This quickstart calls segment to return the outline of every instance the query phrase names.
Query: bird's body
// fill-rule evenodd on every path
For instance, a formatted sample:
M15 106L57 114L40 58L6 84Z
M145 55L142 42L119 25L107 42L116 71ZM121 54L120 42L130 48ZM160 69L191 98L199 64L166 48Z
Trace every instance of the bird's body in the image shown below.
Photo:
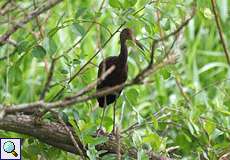
M98 76L99 78L102 74L104 70L105 71L114 65L115 67L115 69L106 77L104 81L97 85L97 90L104 89L118 85L123 84L127 79L128 67L127 63L123 64L124 65L122 68L119 60L119 56L113 56L107 58L103 61L101 62L99 66ZM104 97L100 97L97 99L100 107L105 107L105 106L110 104L113 103L120 94L122 90L121 88L121 90L114 93L108 95ZM105 68L102 67L105 66ZM106 97L106 102L105 100Z
M97 91L105 89L114 87L115 86L123 84L127 80L128 70L127 60L128 56L128 50L126 45L126 41L128 40L132 40L141 48L142 48L139 42L133 37L132 32L129 28L126 28L121 31L120 36L120 46L121 44L120 54L117 56L112 56L107 58L100 63L98 73L98 78L100 78L105 71L106 71L113 66L115 66L115 69L108 75L105 78L101 83L98 83L97 87ZM116 102L116 100L122 92L122 87L121 89L108 95L99 97L97 99L99 106L103 108L103 113L101 121L100 128L101 128L105 110L106 106L114 102ZM113 130L114 132L115 120L115 104L117 103L114 103L114 107L113 122L114 122L113 126Z
M97 91L101 89L105 89L109 87L111 87L122 84L123 83L127 80L128 67L127 65L128 51L126 43L126 40L131 39L132 39L132 33L130 29L127 28L123 30L122 31L120 35L120 42L121 46L120 53L118 56L112 56L107 58L100 63L98 73L98 78L108 69L113 66L114 64L115 68L102 82L97 85ZM121 90L113 93L106 96L98 97L98 100L97 98L100 107L105 107L110 104L113 103L120 94L122 90L121 88Z

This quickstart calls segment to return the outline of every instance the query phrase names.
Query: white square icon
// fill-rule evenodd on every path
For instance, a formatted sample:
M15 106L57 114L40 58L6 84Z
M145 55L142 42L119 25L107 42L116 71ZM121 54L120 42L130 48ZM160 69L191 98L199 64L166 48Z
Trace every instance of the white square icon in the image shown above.
M1 149L0 160L20 160L21 158L21 139L15 138L0 138Z

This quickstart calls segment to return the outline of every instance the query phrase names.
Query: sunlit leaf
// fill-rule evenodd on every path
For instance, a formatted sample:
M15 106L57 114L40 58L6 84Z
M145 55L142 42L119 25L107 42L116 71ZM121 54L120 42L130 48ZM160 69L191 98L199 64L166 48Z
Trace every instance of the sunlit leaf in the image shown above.
M215 123L209 121L205 121L204 124L204 128L208 134L209 135L211 135L214 131L216 127Z
M114 8L120 8L121 6L121 4L119 0L109 0L109 5Z
M139 94L137 90L134 88L133 88L129 90L126 94L129 101L133 104L135 104L137 102L137 98Z
M161 145L162 140L161 139L161 138L158 134L154 133L152 133L143 138L143 142L148 143L152 144L151 145L154 149L155 150L159 150Z
M129 7L133 7L137 2L137 0L125 0L124 2L124 6L128 8Z
M204 17L208 19L212 19L213 15L210 9L209 8L205 8L204 11Z
M38 45L34 47L33 47L31 52L34 57L39 59L43 59L46 55L46 51L42 46Z

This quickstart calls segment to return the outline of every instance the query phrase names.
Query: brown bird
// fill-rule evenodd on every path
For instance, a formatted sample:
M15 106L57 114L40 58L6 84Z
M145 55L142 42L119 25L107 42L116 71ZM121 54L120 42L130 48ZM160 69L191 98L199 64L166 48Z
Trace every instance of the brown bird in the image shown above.
M121 31L120 36L120 43L121 47L120 49L120 53L118 56L114 56L108 57L101 62L99 66L98 74L98 78L107 70L114 65L116 67L115 68L102 82L97 85L97 91L107 88L122 84L127 80L128 70L127 60L128 56L128 51L126 43L127 40L131 40L134 41L143 51L143 48L141 44L137 41L133 35L132 30L128 28L126 28ZM122 89L120 89L120 90L105 96L99 97L97 99L99 106L103 108L103 112L100 127L99 129L101 129L104 116L104 114L106 106L114 102L115 102L113 107L114 111L113 116L113 133L115 130L115 110L116 100L119 96L122 91Z

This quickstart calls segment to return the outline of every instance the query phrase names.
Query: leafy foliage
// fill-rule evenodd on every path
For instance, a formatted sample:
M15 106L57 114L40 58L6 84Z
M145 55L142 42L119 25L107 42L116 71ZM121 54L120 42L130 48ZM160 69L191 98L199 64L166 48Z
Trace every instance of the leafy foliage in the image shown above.
M125 89L118 100L116 116L123 137L121 141L132 147L138 148L138 159L147 159L144 151L149 150L178 159L198 159L202 157L206 159L219 159L224 153L229 152L230 126L230 71L226 61L220 40L209 0L198 0L196 15L180 35L173 49L180 57L177 64L166 67L155 74L149 76L145 84L130 87ZM189 15L188 10L192 5L192 0L180 0L160 1L149 4L149 0L116 0L100 1L93 0L73 1L64 1L39 17L37 23L36 18L13 34L11 38L17 42L16 51L13 45L7 44L0 47L0 57L15 52L12 56L0 62L0 100L2 104L17 104L37 101L47 78L47 63L51 65L52 57L63 56L56 62L51 87L44 100L50 102L63 85L66 89L60 98L75 93L96 79L97 71L97 64L105 57L119 54L119 39L118 34L104 47L102 52L97 56L93 60L71 83L67 83L70 77L84 65L106 41L111 35L122 23L126 22L125 26L133 29L135 34L147 49L145 56L139 54L140 50L130 43L128 63L129 67L128 79L130 80L149 63L149 49L153 38L158 38L171 32ZM102 111L98 106L96 100L91 100L84 103L77 104L60 112L67 116L66 121L71 124L83 143L88 146L87 155L92 159L98 158L99 153L94 146L107 141L106 137L92 137L100 123L100 118ZM21 137L25 140L22 153L24 159L37 159L42 156L48 159L76 159L76 156L44 144L31 137L8 132L0 131L0 137ZM218 1L218 8L225 38L229 46L230 33L229 0ZM158 45L155 54L156 63L161 61L173 42L173 38ZM103 125L108 132L112 131L112 107L109 107L105 116ZM13 23L22 18L24 13L19 8L8 13ZM23 0L15 2L28 12L33 10L33 2L28 0ZM3 15L0 19L0 34L5 33L9 24L3 22L8 20ZM52 121L52 116L48 113L43 119ZM114 159L113 155L106 155L103 159ZM38 5L43 1L35 0ZM6 1L0 1L1 7ZM139 13L135 12L145 6Z

